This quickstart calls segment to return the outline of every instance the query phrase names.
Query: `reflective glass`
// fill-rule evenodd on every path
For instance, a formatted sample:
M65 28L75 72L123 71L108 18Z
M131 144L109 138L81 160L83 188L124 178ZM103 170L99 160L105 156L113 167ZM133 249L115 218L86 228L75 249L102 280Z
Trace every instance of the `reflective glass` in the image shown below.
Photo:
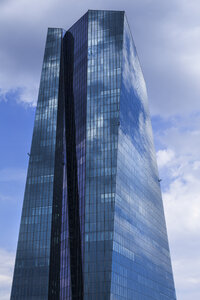
M12 300L42 300L49 299L73 300L77 299L92 300L175 300L176 298L161 194L145 85L136 50L124 11L104 11L90 10L67 31L50 27L48 31L38 99L21 222L11 297Z
M42 300L47 299L48 293L49 271L51 244L51 240L53 196L53 186L55 182L55 160L57 125L58 97L62 33L62 29L49 29L47 35L46 45L41 77L37 108L36 110L34 127L25 192L17 251L13 282L11 296L11 300L22 300L33 299Z

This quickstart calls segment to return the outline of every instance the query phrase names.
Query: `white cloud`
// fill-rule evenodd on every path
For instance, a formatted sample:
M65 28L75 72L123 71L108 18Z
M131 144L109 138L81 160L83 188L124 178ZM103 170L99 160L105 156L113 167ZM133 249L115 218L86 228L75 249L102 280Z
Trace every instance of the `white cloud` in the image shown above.
M25 180L27 171L23 169L7 168L3 169L0 169L0 183L3 182L15 181L19 181L24 182Z
M172 181L167 192L163 193L163 197L165 202L166 212L168 215L167 219L171 227L172 227L171 232L172 236L185 235L185 233L196 233L200 240L200 188L200 169L196 170L192 167L192 163L185 163L185 161L183 165L178 165L177 168L181 170L176 178Z
M199 191L200 183L200 170L198 170L198 175L192 168L192 164L188 164L182 168L182 171L176 179L174 179L170 185L169 190L163 193L163 198L168 231L174 271L175 282L177 290L177 295L178 299L187 300L191 299L196 300L200 298L199 284L200 274L200 258L199 254L200 244L200 195Z
M161 132L159 137L157 134L156 138L160 140L165 149L159 150L157 154L159 170L163 180L162 184L163 188L163 199L164 203L167 226L169 237L175 280L177 291L177 298L183 300L196 300L200 299L199 283L200 275L200 256L199 254L200 244L200 164L199 157L200 133L194 129L199 116L191 118L190 122L188 119L179 119L176 125L179 125L179 128L173 126ZM185 127L186 123L187 129Z
M179 0L160 1L156 0L145 1L137 0L133 2L128 1L110 0L95 4L93 0L80 1L65 0L33 1L28 3L24 0L1 1L0 8L0 36L1 40L0 53L0 98L5 100L9 91L19 91L18 101L35 105L36 101L47 27L57 27L68 28L83 14L90 8L105 9L118 9L126 11L132 32L137 46L149 92L152 113L166 116L189 112L200 109L199 95L200 89L198 81L200 70L199 66L200 54L198 50L200 46L200 28L199 24L200 2L196 0L191 1Z
M95 4L93 0L77 1L52 0L46 1L7 0L0 2L0 99L7 100L11 91L17 93L17 101L32 105L36 103L47 27L58 27L69 28L89 8L126 10L130 25L140 58L147 84L152 112L164 117L186 115L194 111L200 111L200 103L199 99L200 89L199 83L200 67L200 28L199 24L200 4L199 0L172 0L166 1L154 0L116 1L110 0ZM188 117L175 119L173 126L162 132L157 138L163 146L158 152L158 160L163 186L167 181L163 195L173 261L178 298L182 300L196 300L200 299L198 288L200 275L199 274L200 266L198 249L200 248L199 223L199 193L200 179L199 164L200 134L199 130L200 116ZM2 182L14 180L25 180L26 171L10 170L0 170L0 178ZM0 296L1 299L9 299L9 290ZM7 280L5 277L0 277L0 283ZM4 272L0 272L1 276L11 276Z
M145 14L142 10L136 19L132 18L130 22L133 28L137 28L137 30L133 31L146 80L152 113L167 116L179 114L186 114L193 111L200 111L200 104L199 99L200 89L198 81L200 70L200 54L199 50L200 46L200 30L199 23L200 3L198 0L190 1L184 1L180 0L159 2L154 0L149 2L149 7L146 8L149 14Z
M199 292L200 278L199 274L200 266L200 259L197 257L193 257L195 256L189 257L189 254L186 260L183 256L182 258L177 258L174 262L173 266L175 275L177 274L176 279L176 287L182 287L178 289L178 293L177 298L183 300L198 300L199 298Z
M0 299L2 300L6 300L10 298L10 295L12 280L14 266L15 254L4 249L1 249L0 247Z
M189 157L185 159L195 160L199 160L200 138L200 130L198 130L199 126L199 125L195 124L198 120L200 123L200 118L198 115L195 119L195 116L190 116L191 120L190 123L194 122L194 127L190 128L190 124L188 122L187 124L187 119L178 120L176 125L167 129L158 137L163 144L167 145L168 149L169 148L180 156L180 155L184 155ZM184 120L186 121L186 125L184 124Z
M170 149L165 149L163 150L159 150L157 153L157 158L158 166L161 168L166 165L172 160L174 156L174 152Z
M13 201L13 198L12 197L7 195L6 193L6 195L2 194L0 194L0 203L5 202L9 203L7 202L12 201Z

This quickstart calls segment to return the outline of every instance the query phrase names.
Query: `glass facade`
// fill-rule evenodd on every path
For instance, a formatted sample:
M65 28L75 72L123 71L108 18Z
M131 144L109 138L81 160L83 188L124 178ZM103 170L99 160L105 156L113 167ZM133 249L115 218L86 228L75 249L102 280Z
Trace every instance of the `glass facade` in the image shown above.
M117 164L117 172L115 202L114 229L112 268L111 300L129 299L141 300L157 299L161 300L176 299L170 258L166 228L158 174L155 153L153 142L151 124L147 100L146 88L135 47L127 21L125 16L124 22L122 70L122 75L120 99L118 141Z
M59 159L55 157L56 149L56 136L58 135L57 124L58 107L62 104L58 103L59 93L59 81L61 57L62 29L48 29L44 58L42 70L38 101L35 118L34 128L29 163L23 206L18 244L14 274L11 296L11 299L25 300L30 299L45 300L48 296L48 290L51 243L51 235L53 214L53 199L55 180L55 162Z
M63 50L64 56L64 78L65 100L65 129L64 144L65 166L64 171L65 175L62 213L61 244L61 264L60 299L64 300L75 299L81 299L83 294L83 274L84 232L85 202L85 166L86 144L86 109L87 81L87 30L88 14L85 14L78 22L67 31L64 37L64 46Z
M120 11L98 11L90 10L67 31L52 28L48 30L30 157L19 236L11 298L17 300L55 299L68 300L82 299L87 300L165 300L176 300L170 257L162 200L160 190L145 84L131 33L124 12Z
M88 17L88 59L87 104L87 130L86 153L85 222L85 244L84 267L84 299L110 299L111 275L114 221L114 203L116 187L117 157L118 124L119 120L119 107L121 76L121 63L123 39L123 12L94 11L90 11Z

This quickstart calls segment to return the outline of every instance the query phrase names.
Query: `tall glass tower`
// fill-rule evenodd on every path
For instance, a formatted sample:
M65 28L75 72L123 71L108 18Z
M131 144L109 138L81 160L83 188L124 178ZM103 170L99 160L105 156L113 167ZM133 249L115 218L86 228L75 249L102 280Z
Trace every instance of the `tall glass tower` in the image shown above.
M98 11L90 10L67 31L57 28L48 28L39 92L21 221L13 281L11 296L12 300L156 300L176 300L166 228L150 120L145 84L134 44L124 11Z

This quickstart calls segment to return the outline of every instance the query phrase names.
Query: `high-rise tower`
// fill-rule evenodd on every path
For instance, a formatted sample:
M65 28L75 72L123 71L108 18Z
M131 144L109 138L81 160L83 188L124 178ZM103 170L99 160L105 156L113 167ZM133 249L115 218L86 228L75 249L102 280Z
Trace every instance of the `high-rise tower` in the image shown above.
M151 128L145 84L134 44L125 14L121 11L89 11L67 31L55 28L48 29L30 156L14 273L11 300L76 300L176 300L165 221Z

